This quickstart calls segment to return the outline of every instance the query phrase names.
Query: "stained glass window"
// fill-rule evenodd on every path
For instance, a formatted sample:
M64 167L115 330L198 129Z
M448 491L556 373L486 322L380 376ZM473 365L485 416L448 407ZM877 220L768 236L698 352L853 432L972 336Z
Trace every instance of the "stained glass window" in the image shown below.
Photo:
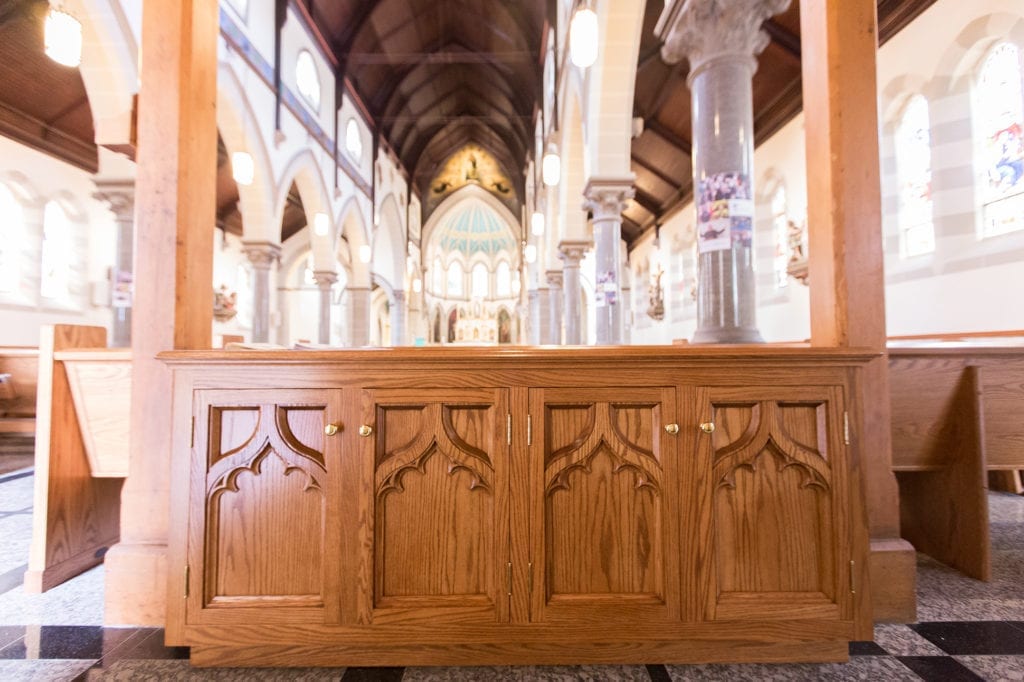
M464 274L461 266L457 261L451 263L447 270L447 285L446 290L448 296L461 296L463 292L463 278Z
M1024 86L1022 82L1022 56L1019 48L1009 43L1002 43L992 49L982 64L977 85L977 128L980 165L979 189L983 206L983 217L980 237L988 237L1024 229Z
M473 266L471 274L472 285L471 288L472 296L478 298L487 298L489 294L489 280L487 267L482 263L478 263Z
M56 201L51 201L45 205L41 262L41 278L40 293L43 298L52 299L68 299L70 291L70 272L72 265L72 224L64 208Z
M509 297L512 292L512 280L510 267L508 261L500 261L496 270L496 297Z
M354 118L350 118L346 126L346 136L345 140L346 149L351 157L357 161L362 159L363 144L361 134L358 124Z
M21 258L24 247L24 219L21 205L10 190L4 185L0 183L0 292L13 292L17 289L21 273Z
M320 108L321 86L319 75L313 58L310 52L306 50L301 50L298 55L295 70L296 83L299 93L314 110L318 112Z
M780 289L788 286L788 277L787 270L789 259L787 201L785 187L781 184L772 195L771 206L773 245L773 277L775 289Z
M935 246L931 184L932 179L931 160L930 118L927 100L922 95L915 95L908 102L899 121L895 135L898 195L898 223L900 256L906 258L934 252Z

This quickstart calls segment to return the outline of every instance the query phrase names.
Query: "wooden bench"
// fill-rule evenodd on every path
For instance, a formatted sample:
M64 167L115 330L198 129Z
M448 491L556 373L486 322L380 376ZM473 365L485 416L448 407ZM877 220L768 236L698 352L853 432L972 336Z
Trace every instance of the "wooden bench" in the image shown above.
M943 343L907 346L890 345L889 352L893 464L899 483L902 535L919 550L980 580L990 579L989 521L987 500L988 472L1014 472L1024 469L1024 345L980 345L975 338L969 344Z
M36 431L33 534L25 586L28 592L43 592L101 562L106 549L119 540L120 497L123 480L127 473L131 362L130 350L105 348L107 331L99 327L59 325L42 327L39 352L39 380Z
M33 451L36 405L38 361L38 349L26 347L0 347L0 455L31 455Z

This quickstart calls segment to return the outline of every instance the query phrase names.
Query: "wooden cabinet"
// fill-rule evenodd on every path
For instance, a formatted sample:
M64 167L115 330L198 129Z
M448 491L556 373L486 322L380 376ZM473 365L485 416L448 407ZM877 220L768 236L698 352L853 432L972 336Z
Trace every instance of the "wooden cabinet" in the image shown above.
M362 468L362 489L356 493L364 497L368 513L362 529L365 537L362 580L373 587L364 594L364 622L379 623L505 622L510 618L506 575L509 562L509 479L508 406L507 389L454 389L414 390L393 389L364 391L361 425L373 430L360 437L358 452Z
M245 365L197 362L176 368L176 412L194 420L188 441L176 440L176 521L188 529L178 536L170 592L189 595L170 609L168 641L192 646L193 662L206 665L555 663L756 660L836 660L846 657L846 644L864 624L866 598L856 583L866 544L848 435L847 403L858 364L847 356L824 364L805 359L782 372L767 358L747 359L744 370L679 353L626 365L611 355L589 365L569 355L544 353L515 365L485 353L418 364L406 350L401 375L375 353L317 354L274 356Z
M340 392L301 390L202 390L195 393L195 451L190 463L188 570L185 588L190 622L200 623L239 624L257 622L337 622L339 549L337 541L339 450L336 442L325 437L324 429L332 414L340 413Z
M697 389L697 411L704 428L693 429L692 450L696 455L689 473L696 479L689 511L697 521L690 526L688 544L700 559L704 620L717 621L811 618L838 620L853 618L852 531L844 433L846 421L841 387L747 386Z
M680 498L677 438L666 431L667 422L675 423L677 413L674 387L618 387L593 389L565 388L539 388L530 391L530 568L534 573L530 620L548 622L610 621L674 622L679 620L679 570L678 531Z

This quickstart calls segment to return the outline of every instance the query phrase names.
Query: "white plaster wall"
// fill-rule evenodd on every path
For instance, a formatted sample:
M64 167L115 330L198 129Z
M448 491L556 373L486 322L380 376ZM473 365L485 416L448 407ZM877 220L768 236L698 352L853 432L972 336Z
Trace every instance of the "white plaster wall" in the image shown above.
M31 205L24 206L27 247L22 256L23 269L20 296L8 296L0 299L0 345L38 345L40 326L48 324L72 324L110 327L112 314L106 300L108 269L114 264L116 231L113 217L104 204L92 198L95 187L89 173L0 136L0 181L23 177L31 195ZM62 198L68 206L73 225L76 261L72 267L71 300L65 303L49 301L39 295L39 281L43 207L50 199ZM93 305L94 293L101 305Z

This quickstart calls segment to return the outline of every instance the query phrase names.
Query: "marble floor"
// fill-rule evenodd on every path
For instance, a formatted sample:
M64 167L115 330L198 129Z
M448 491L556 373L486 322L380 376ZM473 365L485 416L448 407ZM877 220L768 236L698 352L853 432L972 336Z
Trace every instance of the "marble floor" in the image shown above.
M50 680L271 680L418 681L607 680L673 682L688 680L942 680L1024 680L1024 497L1001 493L990 493L994 578L989 584L969 579L919 554L918 596L920 622L910 625L878 625L872 642L851 643L849 664L518 667L440 668L231 669L191 669L186 648L164 647L160 628L102 628L103 574L102 565L42 595L28 595L20 588L29 549L33 478L29 469L0 476L0 681Z

